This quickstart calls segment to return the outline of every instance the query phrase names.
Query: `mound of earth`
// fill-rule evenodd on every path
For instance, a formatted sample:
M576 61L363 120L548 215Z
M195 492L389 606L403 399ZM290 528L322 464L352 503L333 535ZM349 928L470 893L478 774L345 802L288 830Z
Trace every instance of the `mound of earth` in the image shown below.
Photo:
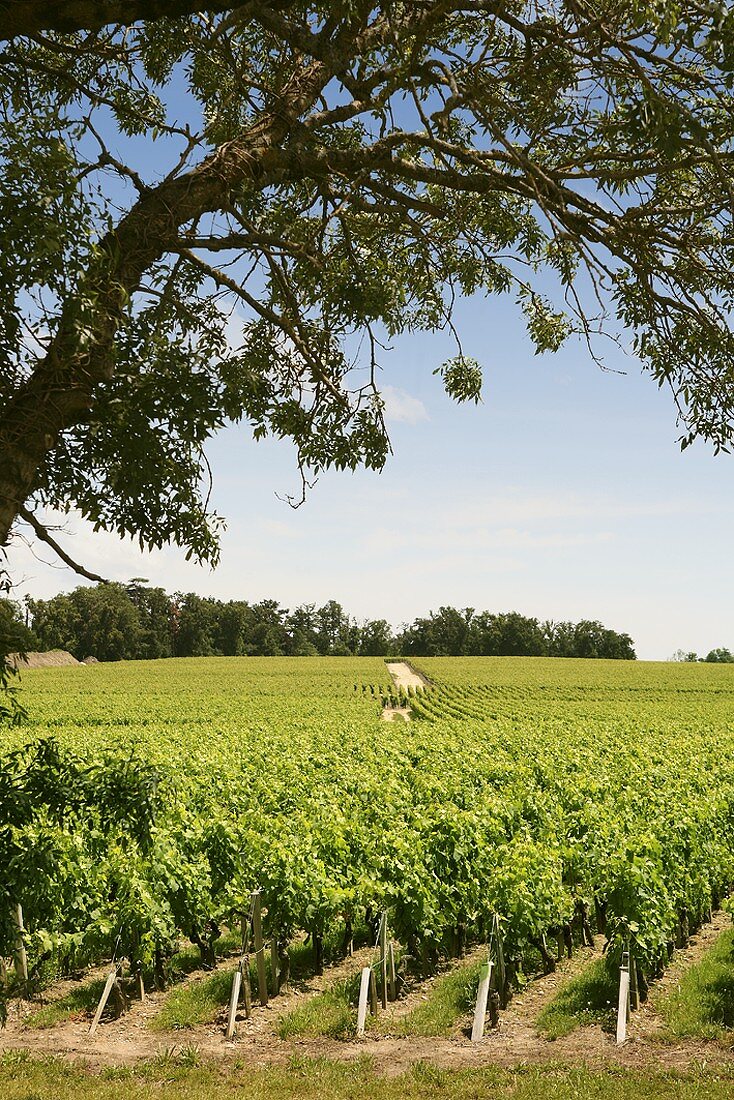
M11 655L10 660L16 667L34 669L52 667L75 666L81 663L68 652L63 650L52 650L45 652L28 652L23 658L18 654Z

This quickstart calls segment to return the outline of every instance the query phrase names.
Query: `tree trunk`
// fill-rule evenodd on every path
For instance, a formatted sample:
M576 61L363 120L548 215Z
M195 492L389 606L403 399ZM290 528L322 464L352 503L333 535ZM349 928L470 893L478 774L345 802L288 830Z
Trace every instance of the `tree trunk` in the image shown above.
M551 954L548 952L544 937L533 937L530 942L540 953L545 974L549 974L555 972L556 968L556 963Z
M324 963L323 952L323 934L314 931L312 935L313 940L315 960L315 971L317 975L323 974L323 967Z

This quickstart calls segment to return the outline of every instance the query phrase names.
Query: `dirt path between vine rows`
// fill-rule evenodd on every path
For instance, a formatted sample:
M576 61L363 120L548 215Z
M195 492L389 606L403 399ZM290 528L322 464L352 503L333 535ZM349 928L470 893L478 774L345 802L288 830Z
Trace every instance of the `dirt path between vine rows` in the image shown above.
M397 687L407 689L411 687L416 690L421 690L427 686L428 682L426 678L412 669L408 663L404 662L387 662L387 668Z
M417 691L423 690L428 684L427 679L415 671L405 662L386 662L387 668L396 686L405 690L411 688ZM385 706L382 712L382 718L387 721L393 721L400 719L411 721L411 712L409 706Z
M252 1065L285 1064L295 1055L350 1061L369 1055L378 1071L388 1076L401 1073L421 1060L446 1068L554 1063L684 1070L702 1064L734 1064L734 1047L721 1042L667 1041L657 1005L732 921L721 911L673 959L663 978L651 986L650 1001L631 1017L628 1042L618 1049L613 1035L596 1025L581 1028L553 1042L537 1034L536 1018L567 980L578 974L601 953L602 939L597 936L595 948L577 949L572 959L561 960L555 973L532 979L501 1014L500 1027L475 1044L468 1039L469 1016L459 1019L451 1037L396 1037L401 1019L428 997L433 979L411 986L404 998L378 1017L377 1028L361 1040L305 1039L280 1040L277 1024L287 1012L336 981L351 976L374 960L374 948L364 948L325 970L324 976L303 978L286 993L273 998L267 1008L255 1007L250 1021L239 1018L234 1042L224 1038L225 1006L212 1023L184 1030L161 1033L150 1030L150 1022L164 1004L166 993L151 993L143 1003L134 1001L124 1017L102 1023L94 1039L88 1036L89 1016L85 1013L47 1030L29 1029L22 1022L28 1011L12 1005L7 1028L0 1032L0 1052L23 1049L37 1055L54 1055L95 1068L126 1064L195 1050L203 1059L235 1060ZM184 978L180 986L204 980L209 976L200 970ZM69 981L50 989L49 1000L69 991ZM236 959L221 962L221 970L234 970ZM464 962L477 960L484 949L477 948ZM86 977L100 977L103 969Z

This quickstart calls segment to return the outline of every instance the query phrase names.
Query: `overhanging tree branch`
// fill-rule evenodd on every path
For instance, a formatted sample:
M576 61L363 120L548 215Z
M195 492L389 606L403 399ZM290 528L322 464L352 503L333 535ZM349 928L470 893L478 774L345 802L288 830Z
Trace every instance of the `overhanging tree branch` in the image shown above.
M74 560L60 545L53 537L46 526L41 523L32 511L23 506L19 510L18 514L24 521L30 525L37 537L50 546L61 560L75 572L89 580L104 584L109 583L107 579L89 570Z
M162 18L176 18L200 12L217 13L229 10L236 6L229 0L1 0L0 5L0 39L8 39L18 36L30 36L43 31L69 33L82 30L95 31L109 24L129 25L140 20L152 21Z

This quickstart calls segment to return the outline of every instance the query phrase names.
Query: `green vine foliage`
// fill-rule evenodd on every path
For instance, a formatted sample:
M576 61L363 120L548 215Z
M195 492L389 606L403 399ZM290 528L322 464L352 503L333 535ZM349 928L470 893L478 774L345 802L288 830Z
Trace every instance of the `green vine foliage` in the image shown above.
M685 929L694 929L734 886L734 750L728 725L734 682L730 666L476 658L417 658L434 686L411 697L412 723L383 723L380 698L391 690L384 662L371 658L212 659L54 670L25 674L34 704L31 726L5 729L0 774L0 956L13 954L13 905L22 902L33 981L118 953L150 970L184 937L199 942L222 926L238 927L254 887L262 890L267 935L286 940L301 930L321 936L387 908L393 935L428 959L450 950L459 928L471 939L484 939L500 916L506 956L516 969L539 942L567 930L581 906L605 933L612 960L630 945L647 977L657 974Z
M26 709L18 697L18 685L19 675L17 666L12 657L17 654L23 656L23 647L21 635L11 618L0 613L0 728L4 723L19 724L27 715ZM0 601L11 588L10 576L3 566L4 552L0 547Z

